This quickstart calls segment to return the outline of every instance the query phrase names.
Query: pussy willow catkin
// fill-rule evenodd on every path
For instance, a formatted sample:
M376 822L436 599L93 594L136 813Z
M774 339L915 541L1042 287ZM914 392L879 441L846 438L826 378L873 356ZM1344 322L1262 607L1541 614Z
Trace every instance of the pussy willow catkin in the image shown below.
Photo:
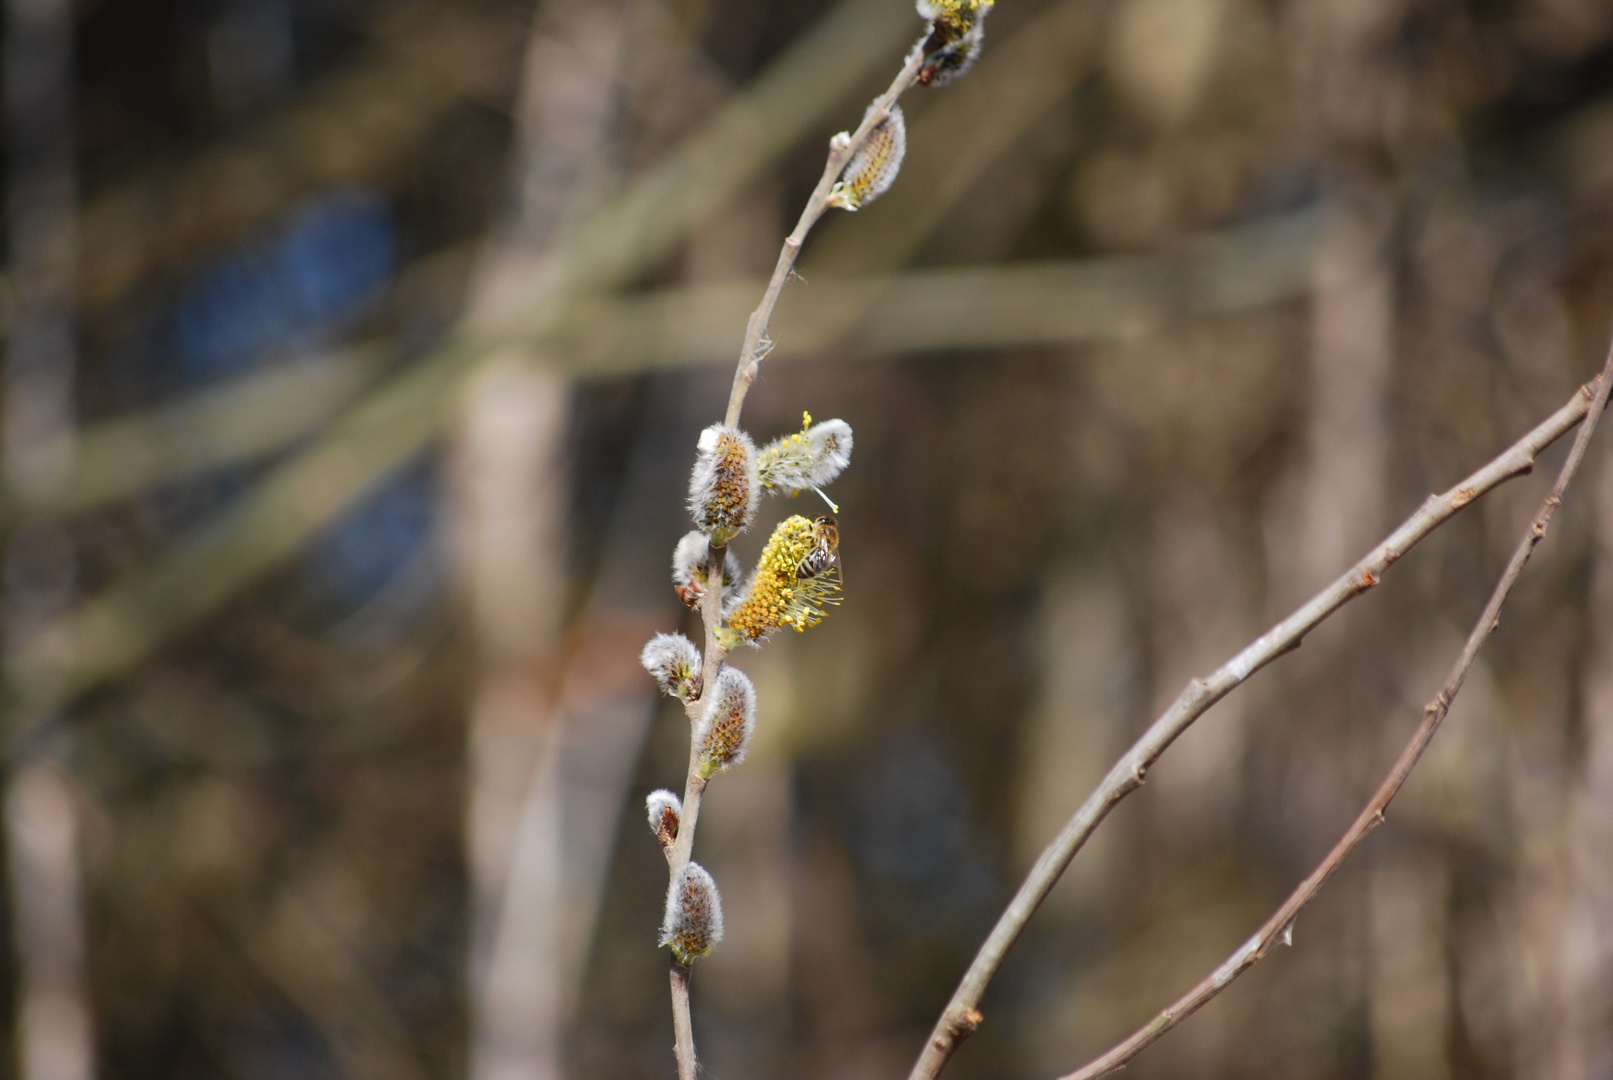
M719 630L719 638L727 649L742 643L756 645L781 627L790 627L800 632L820 622L826 613L823 607L837 603L840 588L838 574L833 570L815 577L797 578L797 567L817 547L817 532L812 521L799 515L792 515L777 526L765 547L747 591L729 614L726 626Z

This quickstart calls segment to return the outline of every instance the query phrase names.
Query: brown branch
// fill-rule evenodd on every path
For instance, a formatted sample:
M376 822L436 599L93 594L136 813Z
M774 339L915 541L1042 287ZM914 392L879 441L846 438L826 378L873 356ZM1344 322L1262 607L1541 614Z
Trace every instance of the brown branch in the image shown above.
M1123 1042L1089 1064L1059 1080L1090 1080L1116 1072L1143 1050L1226 988L1236 977L1260 960L1278 939L1288 943L1294 920L1368 833L1384 822L1386 808L1405 782L1435 734L1466 679L1478 653L1499 622L1500 611L1549 524L1581 462L1613 386L1613 351L1611 347L1604 368L1595 383L1595 395L1585 420L1551 490L1521 538L1438 695L1425 706L1422 721L1369 802L1325 858L1250 939L1202 981Z
M910 1073L910 1080L933 1080L970 1029L960 1028L959 1019L977 1014L977 1004L1021 932L1083 844L1116 804L1143 784L1147 770L1178 736L1210 707L1275 658L1298 646L1304 635L1345 604L1377 585L1388 568L1421 540L1477 498L1508 479L1531 471L1536 455L1585 418L1597 393L1605 395L1605 380L1585 385L1561 408L1499 456L1443 494L1430 496L1421 507L1356 565L1209 675L1194 679L1113 768L1039 857L964 975Z
M829 196L843 169L878 125L888 118L897 99L913 84L924 61L923 38L919 38L890 87L870 105L857 129L850 135L832 139L825 168L793 231L787 236L761 302L749 318L724 423L737 426L745 395L771 345L766 336L771 316L808 233L829 206ZM712 545L709 550L707 588L700 614L705 628L701 686L714 687L726 654L716 634L722 622L722 578L727 546ZM699 774L699 753L691 737L690 756L677 838L666 854L673 879L691 860L701 798L708 781ZM675 1050L680 1080L695 1080L698 1069L693 1039L689 992L690 969L672 962L671 993L676 1040ZM703 695L685 704L692 730L706 704Z

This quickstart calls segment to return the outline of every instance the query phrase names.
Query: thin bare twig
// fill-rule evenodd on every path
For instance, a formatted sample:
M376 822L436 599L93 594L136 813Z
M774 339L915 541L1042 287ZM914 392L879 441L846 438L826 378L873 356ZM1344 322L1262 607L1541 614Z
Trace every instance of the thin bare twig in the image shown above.
M1169 745L1206 710L1278 656L1298 646L1304 635L1342 606L1377 585L1388 568L1427 535L1481 495L1509 479L1530 472L1537 454L1584 420L1596 394L1606 390L1594 383L1581 387L1567 403L1511 447L1445 493L1430 496L1419 509L1362 560L1211 674L1193 680L1118 762L1039 857L972 962L932 1032L910 1074L910 1080L934 1080L961 1041L981 1022L977 1004L1021 932L1086 840L1116 804L1143 784L1147 770Z
M1480 649L1498 624L1502 607L1549 524L1581 462L1613 387L1613 351L1611 347L1585 420L1551 490L1521 538L1439 693L1425 706L1422 720L1369 802L1324 859L1247 942L1202 981L1123 1042L1061 1080L1092 1080L1119 1070L1135 1056L1226 988L1235 978L1262 958L1276 941L1290 942L1293 921L1367 835L1385 820L1385 811L1430 743L1465 680Z
M759 369L759 364L771 346L767 334L772 312L796 262L807 235L829 206L830 191L846 165L867 140L874 129L888 119L895 102L914 82L925 61L922 37L910 51L903 67L888 89L873 101L860 124L847 140L833 141L820 179L792 231L784 242L773 273L760 303L749 319L725 417L726 425L737 425L745 396Z
M831 143L822 175L791 233L787 236L761 302L749 318L724 421L728 426L737 426L744 399L771 344L766 336L771 316L808 233L830 205L829 196L842 171L878 125L887 120L896 101L914 82L925 60L922 36L911 48L900 72L885 92L873 100L856 130L848 138L836 137ZM722 622L722 575L726 559L726 545L713 545L709 548L707 590L700 610L705 629L702 671L703 687L714 687L726 653L716 634ZM673 878L690 862L701 800L707 781L699 774L700 754L691 738L690 757L676 841L666 850L670 873ZM693 1040L689 993L690 970L673 960L671 971L671 993L679 1080L695 1080L698 1068ZM693 727L706 704L703 695L686 703L687 715Z

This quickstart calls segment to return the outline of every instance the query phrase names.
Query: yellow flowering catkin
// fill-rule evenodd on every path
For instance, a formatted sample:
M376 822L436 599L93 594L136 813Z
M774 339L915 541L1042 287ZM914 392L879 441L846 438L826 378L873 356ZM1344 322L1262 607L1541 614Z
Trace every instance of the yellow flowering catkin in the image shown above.
M780 627L791 627L799 632L820 622L825 615L824 606L838 603L839 583L837 571L832 570L814 577L797 578L795 570L816 545L813 522L803 516L792 515L777 526L765 547L744 598L729 613L727 625L719 629L719 638L726 649L731 649L742 643L756 645Z
M825 486L833 481L849 464L853 443L852 429L844 420L834 419L813 425L810 413L803 413L803 430L770 442L758 454L758 476L763 489L782 491L794 495L809 488Z
M981 14L993 7L995 0L916 0L916 8L921 17L932 22L943 23L961 30L967 30Z

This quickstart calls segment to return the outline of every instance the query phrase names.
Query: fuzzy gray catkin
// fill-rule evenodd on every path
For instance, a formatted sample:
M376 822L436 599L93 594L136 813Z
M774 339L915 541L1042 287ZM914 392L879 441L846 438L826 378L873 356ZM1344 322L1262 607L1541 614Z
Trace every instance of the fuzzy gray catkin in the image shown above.
M685 535L676 546L672 561L672 576L675 592L690 610L698 610L707 592L707 572L710 541L706 533L696 530ZM743 573L740 564L732 550L725 553L723 576L723 588L726 596Z
M803 430L770 442L758 453L758 475L762 487L794 495L804 490L826 486L838 477L849 464L853 446L853 434L850 425L837 418L813 424L810 413L803 415Z
M663 847L670 847L675 840L681 821L682 808L680 799L670 791L662 789L650 793L646 800L646 807L648 820L651 830Z
M916 81L923 86L943 86L966 74L981 52L985 17L995 0L917 0L916 6L919 14L931 23L931 34L924 44L927 59L917 74Z
M853 211L872 202L890 188L899 172L906 148L905 119L900 107L892 106L888 115L871 133L846 166L827 199L829 205Z
M694 644L681 634L657 633L643 648L640 659L643 667L655 680L663 693L686 701L700 696L702 679L700 652Z
M754 445L746 433L728 425L715 424L702 431L697 444L697 459L691 475L689 505L695 524L708 535L711 544L724 546L748 526L754 514L760 491Z
M695 959L706 956L722 940L724 928L720 896L712 876L697 863L690 862L670 881L659 944L669 947L678 963L687 966Z
M754 733L756 718L756 695L753 684L743 672L731 667L724 667L717 676L715 693L711 694L694 731L694 740L700 762L699 771L702 777L708 778L743 761Z
M945 86L966 74L972 67L983 48L984 18L979 18L960 37L942 48L929 58L918 74L917 80L921 85L935 87Z

